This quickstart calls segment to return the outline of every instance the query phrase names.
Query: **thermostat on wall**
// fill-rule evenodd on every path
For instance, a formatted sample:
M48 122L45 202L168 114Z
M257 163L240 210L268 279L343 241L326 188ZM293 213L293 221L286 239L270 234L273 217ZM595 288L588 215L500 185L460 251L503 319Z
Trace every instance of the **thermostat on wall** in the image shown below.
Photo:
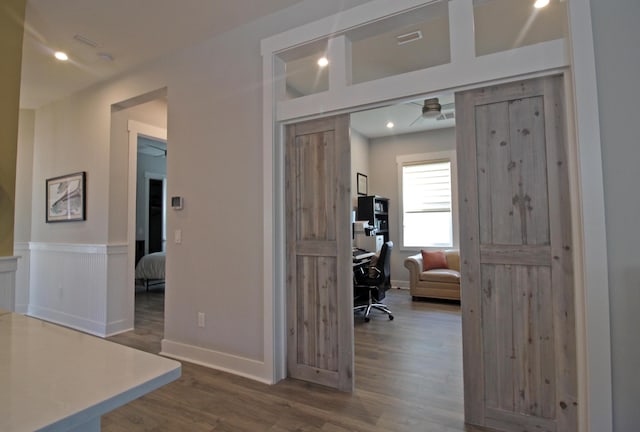
M171 197L171 207L175 210L181 210L183 207L183 198L179 196L173 196L175 197Z

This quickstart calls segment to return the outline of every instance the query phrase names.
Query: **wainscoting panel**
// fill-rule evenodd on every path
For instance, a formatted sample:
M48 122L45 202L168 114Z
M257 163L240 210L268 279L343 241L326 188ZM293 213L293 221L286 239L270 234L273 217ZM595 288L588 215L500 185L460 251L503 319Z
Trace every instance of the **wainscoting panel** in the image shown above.
M117 298L122 296L123 287L115 287L111 293L109 277L117 274L118 268L110 268L110 257L114 260L112 267L117 267L117 263L124 263L119 273L126 275L127 249L121 245L110 246L104 245L31 243L30 270L29 315L57 323L103 337L130 327L123 314L115 311L109 312L109 297L113 295ZM109 320L109 314L114 319L113 326Z
M107 258L108 262L107 271L108 282L107 295L107 321L106 336L110 336L126 331L133 330L134 326L135 287L133 281L128 281L127 274L127 267L129 258L128 249L128 244L122 245L109 245L107 252Z
M0 308L7 310L14 311L15 309L15 283L17 264L17 257L0 257Z
M29 243L14 243L14 255L18 257L16 276L15 299L15 312L23 314L28 313L29 297L30 275L30 254Z

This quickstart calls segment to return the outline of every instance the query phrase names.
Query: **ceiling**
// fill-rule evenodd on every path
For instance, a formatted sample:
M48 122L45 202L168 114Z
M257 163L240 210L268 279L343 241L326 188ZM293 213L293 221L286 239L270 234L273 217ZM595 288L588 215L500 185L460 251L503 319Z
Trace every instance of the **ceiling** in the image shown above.
M98 82L109 78L154 59L300 2L302 0L271 0L267 1L239 0L28 0L27 4L23 52L21 98L21 108L36 108ZM59 62L51 56L56 49L66 51L70 58L68 62ZM73 38L78 34L85 42Z
M28 0L23 48L21 108L36 108L165 55L298 3L303 0L134 0ZM350 30L348 36L353 44L353 83L367 81L449 62L449 33L446 1L423 7L371 26L365 26ZM532 14L531 0L474 0L476 24L476 48L487 53L561 36L566 17L562 0L542 15ZM454 126L456 121L452 118L441 120L421 119L412 124L420 115L423 98L410 102L352 114L352 127L369 138ZM326 40L291 50L291 57L285 58L289 98L325 91L328 85L327 70L318 70L316 60L326 49ZM439 98L445 115L453 113L453 94L430 95ZM507 29L500 23L501 11L508 7L516 22ZM396 37L416 31L421 31L421 39L400 45ZM51 56L54 50L64 50L69 54L70 62L59 62ZM365 0L342 1L343 6L359 4ZM392 130L385 126L390 120L396 125Z
M443 116L428 118L421 117L423 103L423 99L357 112L351 114L351 127L367 138L373 138L419 132L427 130L455 127L454 96L451 92L429 97L438 97L442 107L441 112ZM393 128L386 127L389 122L394 122Z

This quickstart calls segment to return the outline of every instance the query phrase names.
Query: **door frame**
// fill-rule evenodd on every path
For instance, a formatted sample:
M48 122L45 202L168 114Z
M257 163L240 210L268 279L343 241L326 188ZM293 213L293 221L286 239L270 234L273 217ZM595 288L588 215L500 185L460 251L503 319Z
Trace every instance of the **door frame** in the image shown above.
M127 241L128 248L127 277L128 290L127 307L131 319L131 323L134 323L135 303L135 252L136 230L136 216L137 160L138 138L144 137L167 142L167 129L154 126L134 120L129 120L127 125L128 133L128 192ZM147 247L145 243L145 251Z
M520 79L560 72L564 75L566 87L568 141L571 160L571 184L573 227L575 242L576 309L579 397L579 430L612 431L611 354L605 213L598 103L590 5L588 0L572 0L568 2L569 35L563 47L569 60L569 68L558 70L543 70L539 74L515 73L501 81ZM283 175L283 124L375 106L391 102L399 95L404 99L420 95L420 91L396 77L382 79L367 87L367 96L350 102L334 103L331 92L313 95L288 104L288 109L278 104L283 91L280 78L284 67L277 54L291 48L425 4L430 2L421 0L374 1L263 40L262 45L264 82L263 97L263 124L264 288L264 354L265 372L274 383L286 376L285 294L283 290L285 270ZM462 47L462 54L469 54L469 38L473 38L472 25L451 28L451 47ZM471 23L473 18L469 0L449 0L449 8ZM431 94L443 89L455 91L497 83L490 80L457 88L444 86L444 80L441 86L428 89ZM303 117L294 118L289 114L298 108ZM320 103L310 104L302 100L311 98ZM458 58L452 52L452 62ZM330 83L337 82L330 76Z

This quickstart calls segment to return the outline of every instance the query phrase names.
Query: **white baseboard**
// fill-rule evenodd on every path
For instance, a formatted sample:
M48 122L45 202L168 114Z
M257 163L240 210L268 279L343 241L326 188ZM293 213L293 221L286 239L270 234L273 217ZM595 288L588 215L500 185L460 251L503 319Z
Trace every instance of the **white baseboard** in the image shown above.
M131 324L131 320L127 319L121 319L123 320L108 323L106 327L105 337L109 337L114 336L121 333L134 330L134 328Z
M29 305L27 314L32 317L40 319L74 329L101 337L106 337L106 327L103 323L85 318L86 317L77 316L40 306Z
M161 343L162 348L160 354L175 359L185 361L203 366L237 375L267 384L273 384L272 378L265 377L265 366L264 362L220 352L200 347L163 339Z
M400 289L407 289L407 291L410 287L410 283L409 281L397 280L391 280L391 283L392 287Z

